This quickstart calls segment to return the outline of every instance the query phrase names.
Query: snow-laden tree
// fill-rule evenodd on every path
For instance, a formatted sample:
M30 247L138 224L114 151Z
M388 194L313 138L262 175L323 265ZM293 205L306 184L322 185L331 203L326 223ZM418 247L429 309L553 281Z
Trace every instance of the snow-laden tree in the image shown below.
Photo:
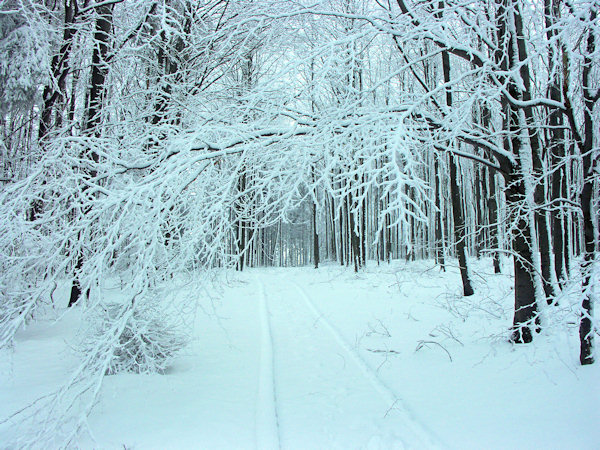
M444 142L461 142L482 150L482 154L451 150L454 154L480 161L503 176L506 185L505 194L511 211L512 235L512 249L515 256L515 311L513 341L529 342L540 321L545 322L551 313L546 302L551 302L556 284L550 256L551 247L547 209L549 205L570 199L548 198L547 179L564 161L552 160L557 167L547 166L550 162L544 153L544 133L547 127L542 119L547 110L571 118L567 137L580 146L585 169L582 184L593 183L592 160L598 157L591 128L588 137L589 147L584 146L585 138L580 138L577 114L570 110L585 105L580 117L597 114L597 93L589 88L595 69L589 55L596 53L595 38L597 31L594 19L597 7L593 2L584 1L558 7L553 20L544 21L543 10L530 2L500 0L467 5L451 1L412 2L400 0L387 6L388 20L375 24L393 36L411 71L423 87L425 92L413 100L413 113L405 119L424 123L438 148L445 148ZM580 72L587 90L582 93L573 92L566 83L563 100L549 97L543 88L556 75L556 63L549 77L545 64L548 54L547 30L554 37L549 45L555 47L562 37L563 60L568 60L562 71L570 77ZM446 54L453 60L452 71L439 85L426 86L415 66L424 58L435 59ZM473 111L483 107L492 114L491 121L485 124L472 121ZM567 42L572 41L574 27L580 30L581 42L585 37L587 45L576 44L575 50L568 50ZM450 108L439 100L441 92L460 92ZM594 259L594 234L589 226L587 254L590 261ZM592 198L583 195L580 202L584 218ZM589 323L590 313L586 303L583 308L582 324ZM431 43L428 54L421 53L426 43ZM591 339L590 325L584 335ZM578 60L578 64L568 63L569 58ZM589 283L584 280L584 292Z
M357 270L371 258L432 256L445 224L455 221L454 244L465 243L463 260L472 245L466 226L484 202L468 206L467 184L480 174L470 164L482 165L502 177L509 215L497 218L510 230L515 266L515 313L511 339L529 343L539 325L550 321L559 278L551 266L552 235L558 233L554 207L570 205L572 214L560 218L561 226L582 222L582 363L592 362L591 341L594 330L591 267L597 256L598 129L592 126L598 117L597 14L595 3L583 0L558 6L544 17L531 1L493 0L466 4L452 0L373 4L356 0L330 1L308 6L277 1L149 1L83 2L68 0L49 9L38 3L15 3L0 16L3 50L21 55L22 65L34 61L20 96L8 98L3 84L1 109L6 124L28 103L27 121L36 122L14 147L20 150L0 191L0 345L11 346L15 335L45 304L68 302L53 296L59 284L72 286L69 304L81 309L83 329L81 363L60 390L15 415L29 421L35 433L25 433L21 446L43 441L51 445L71 445L85 425L106 374L124 371L162 371L185 342L185 316L196 306L192 299L177 297L177 287L186 284L197 293L216 268L242 267L269 259L307 261L311 250L301 225L307 216L312 218L314 260L320 245ZM15 48L13 31L40 29L52 39L35 38ZM565 197L565 188L553 189L557 171L577 186ZM106 288L119 289L118 301L109 304L103 296ZM15 77L15 67L3 62L1 77ZM449 186L454 198L440 201L440 185ZM543 149L561 146L570 149L547 155Z

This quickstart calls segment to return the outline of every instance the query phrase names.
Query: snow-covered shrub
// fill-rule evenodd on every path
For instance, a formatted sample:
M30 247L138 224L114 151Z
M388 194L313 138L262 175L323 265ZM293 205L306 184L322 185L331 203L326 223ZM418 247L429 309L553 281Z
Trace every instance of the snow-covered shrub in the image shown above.
M107 375L125 372L134 373L163 373L167 369L175 354L187 344L188 337L173 315L166 312L160 305L149 302L143 302L132 305L125 305L117 303L99 304L92 313L91 326L83 342L81 351L85 354L96 352L99 346L103 346L108 341L113 340L112 351L106 370Z

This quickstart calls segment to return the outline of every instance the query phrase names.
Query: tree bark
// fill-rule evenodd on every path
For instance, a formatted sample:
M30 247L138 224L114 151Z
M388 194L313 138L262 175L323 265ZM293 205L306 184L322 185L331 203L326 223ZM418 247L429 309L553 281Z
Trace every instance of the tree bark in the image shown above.
M458 162L453 154L449 155L451 199L454 226L455 243L463 287L463 296L472 296L474 293L468 271L466 252L466 240L465 225L460 196L461 194L458 183ZM449 54L445 49L442 53L442 64L444 81L447 85L450 81L450 65ZM446 105L452 108L452 95L450 87L446 86ZM442 6L444 2L439 2Z
M556 201L561 198L566 198L566 163L564 159L566 155L566 147L563 114L555 108L548 108L548 150L550 157L552 172L551 188L552 192L551 198ZM556 277L560 286L566 278L564 261L565 249L565 240L563 236L565 229L561 213L562 202L551 207L551 224L554 258L554 265ZM561 75L563 71L559 60L560 48L556 47L549 45L548 62L550 77L548 91L549 98L558 102L562 102L561 88ZM554 26L559 16L560 0L545 0L544 9L547 38L549 42L556 41L558 32Z
M101 114L108 68L105 61L109 48L109 43L112 32L112 18L113 4L107 4L98 7L95 27L94 40L95 45L93 51L89 93L88 91L87 116L83 130L84 134L91 134L99 135L98 125L100 124ZM78 274L83 265L83 252L78 251L75 264L73 282L68 307L72 306L81 298L82 290ZM92 150L90 154L90 168L85 177L91 180L97 177L97 167L99 160L98 152ZM80 242L83 238L80 231L77 236ZM80 212L84 216L90 211L84 210ZM87 186L83 186L83 192L87 191Z
M535 270L531 244L534 231L525 214L519 210L526 198L525 176L532 176L524 173L521 158L521 123L518 109L511 104L505 95L501 100L504 117L503 124L505 135L503 144L506 152L512 152L516 160L514 164L504 158L499 158L506 184L506 198L508 206L514 210L516 224L514 228L512 247L515 254L515 307L511 340L516 343L526 343L531 342L538 318L537 303L534 275ZM515 43L519 46L519 37L514 35L509 26L510 21L516 22L517 32L520 23L516 0L496 0L497 40L498 49L494 56L501 69L507 73L513 70L524 56L523 50L515 49ZM513 78L506 79L509 96L521 100L522 95ZM522 63L520 73L526 87L529 82L528 68ZM535 150L532 145L531 152ZM511 20L507 15L512 15Z
M594 363L593 352L593 344L594 328L592 320L593 314L592 287L592 273L593 265L596 255L596 239L592 214L594 180L593 173L594 163L599 164L598 151L593 157L593 140L594 134L592 112L598 96L592 90L591 74L593 61L591 56L596 50L594 31L590 29L587 36L586 54L583 61L582 80L584 99L584 139L582 149L584 183L581 194L581 207L583 215L584 249L584 261L582 265L583 278L582 285L583 300L581 308L582 312L579 330L580 344L580 364L587 365ZM597 11L593 8L590 12L590 24L597 18Z
M320 260L319 249L319 236L317 230L317 206L315 201L313 201L312 206L312 220L313 242L313 260L315 269L318 269Z
M38 139L40 142L46 137L52 126L52 116L55 104L65 98L66 88L66 80L70 70L69 63L68 63L73 44L74 36L76 32L75 22L78 10L78 5L76 0L64 0L64 7L65 12L64 19L64 27L62 44L58 54L52 58L51 67L52 77L56 82L56 84L49 82L44 88L42 96L42 107L40 113L40 119L38 133Z
M515 254L514 261L514 277L515 305L511 341L518 343L531 343L533 336L533 332L537 330L537 322L538 318L535 287L532 275L532 257L530 245L527 238L532 233L529 222L523 214L517 214L515 218L516 224L513 229L513 240L512 247ZM516 181L507 189L507 203L517 205L522 199L523 188Z
M489 216L490 236L490 247L498 250L493 252L492 256L493 260L494 273L501 273L500 264L500 259L498 232L498 206L496 196L496 175L491 171L488 172L489 182L488 211Z
M444 254L445 252L442 229L443 225L442 222L441 199L441 175L439 167L439 157L434 154L434 168L435 190L435 238L436 258L437 262L440 266L440 270L446 272L445 263L445 258Z

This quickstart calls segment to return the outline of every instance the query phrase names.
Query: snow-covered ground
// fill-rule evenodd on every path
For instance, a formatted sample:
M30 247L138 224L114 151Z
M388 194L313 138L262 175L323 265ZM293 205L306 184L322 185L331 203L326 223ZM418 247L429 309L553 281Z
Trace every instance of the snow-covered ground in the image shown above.
M474 261L475 296L462 299L456 267L443 274L430 262L372 264L360 274L332 264L319 268L250 269L241 273L229 272L217 298L199 300L205 307L197 312L194 338L164 375L119 374L105 377L99 401L88 420L93 437L81 436L80 448L145 448L372 449L386 448L527 449L599 449L600 441L600 365L579 367L576 323L566 296L554 314L564 318L528 346L513 346L506 341L512 317L512 277L492 274L491 261ZM0 354L0 419L5 417L64 383L78 362L70 346L76 333L79 313L76 307L57 322L41 320L19 333L14 351ZM20 430L6 422L0 429L0 448Z

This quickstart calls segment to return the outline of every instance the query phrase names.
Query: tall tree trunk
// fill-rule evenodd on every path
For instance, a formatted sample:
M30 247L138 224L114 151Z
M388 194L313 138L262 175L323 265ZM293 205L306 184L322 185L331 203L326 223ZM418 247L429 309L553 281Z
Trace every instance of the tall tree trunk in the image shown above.
M442 221L441 198L441 175L439 167L439 157L434 154L434 169L435 191L435 238L436 258L437 262L440 266L440 270L445 271L445 259L444 254L445 250L444 245L442 229L443 226Z
M348 220L349 218L348 228L349 226L350 243L352 259L354 266L354 271L357 272L361 266L360 259L360 240L359 233L357 229L358 224L357 217L357 208L354 204L354 197L350 192L348 195L349 203Z
M238 204L236 207L236 218L235 227L237 250L237 256L238 260L235 268L239 271L243 271L245 263L245 256L247 244L247 229L245 220L243 220L243 215L245 214L243 206ZM237 200L243 203L243 194L246 190L246 177L245 168L242 166L242 174L238 176L238 195L241 197Z
M532 252L539 252L539 266L535 264L533 271L541 270L541 283L547 302L550 303L555 295L552 283L551 264L551 247L548 230L546 207L538 207L546 203L544 186L545 182L542 172L543 168L540 139L540 131L536 124L532 106L528 104L520 108L525 121L520 126L526 128L533 166L533 174L524 173L525 177L531 176L535 184L533 204L528 206L534 209L535 222L537 230L538 247L536 249L532 238ZM519 69L519 73L523 88L515 91L517 98L525 102L531 102L531 80L526 45L523 28L522 16L518 2L511 0L512 4L510 14L512 14L514 25L514 34L512 38L516 40ZM523 170L529 170L525 166Z
M464 296L472 296L474 293L468 271L466 252L466 234L464 218L461 203L461 194L458 183L458 162L456 157L452 152L449 156L451 201L454 224L454 230L455 242L460 271L463 287L463 292ZM445 49L442 53L442 63L444 82L450 83L450 65L449 54ZM448 84L446 88L446 104L450 109L452 106L452 94L451 89ZM439 3L443 8L443 1Z
M385 250L385 258L389 265L391 261L393 248L392 247L392 232L391 217L389 211L385 216L386 243ZM386 209L390 202L390 194L389 191L386 195Z
M107 4L96 7L97 14L94 37L94 44L90 81L90 87L88 93L88 101L86 109L87 117L83 129L84 134L100 135L98 127L100 123L108 67L106 63L106 57L108 53L110 40L112 33L112 20L113 4ZM84 261L82 252L78 250L77 254L72 287L68 307L73 306L80 298L82 293L79 274ZM97 167L99 160L99 154L93 149L90 155L90 168L86 177L91 180L97 177ZM78 241L82 240L81 232L78 232ZM84 210L80 213L85 216L89 211ZM83 186L83 192L87 191L87 186Z
M490 236L490 247L497 250L492 253L494 272L497 274L501 272L500 265L500 259L498 232L498 205L496 197L496 174L491 171L488 172L489 182L488 211L489 216Z
M64 27L62 43L58 54L54 55L51 62L51 79L43 89L41 110L39 115L38 136L38 144L42 145L47 135L52 128L52 116L59 117L63 113L56 110L57 105L63 103L66 95L66 81L70 70L69 61L70 55L73 45L76 28L75 24L78 11L78 7L77 0L64 0ZM42 212L42 201L38 200L34 200L30 206L28 213L28 221L34 221Z
M69 63L70 54L73 46L73 42L76 31L75 23L78 10L77 0L64 0L64 27L62 44L58 54L52 58L51 69L53 81L50 81L44 88L42 95L42 107L40 113L40 119L38 133L38 138L41 142L51 129L52 123L52 116L55 104L64 99L66 92L66 80L70 70Z
M344 232L345 226L348 222L346 215L348 210L346 200L346 196L342 196L340 199L340 221L339 225L340 233L340 246L338 254L340 255L340 263L343 267L348 259L347 254L347 246L346 235Z
M477 260L481 257L481 252L485 245L484 237L485 239L483 216L484 211L482 203L483 194L482 193L482 179L481 175L482 169L476 165L474 168L475 176L474 183L475 199L474 204L475 202L475 248Z
M515 308L513 319L513 331L510 339L516 343L528 343L532 341L534 331L537 331L537 322L538 318L535 287L531 273L533 259L530 244L527 239L533 231L527 218L522 214L517 214L515 218L516 223L513 229L513 238L512 247L515 254L514 265ZM515 184L509 187L507 191L507 203L515 205L522 201L522 187Z
M582 75L582 83L584 98L584 123L582 153L584 182L581 194L581 207L583 215L584 249L584 260L582 266L583 277L582 286L583 299L582 304L582 313L579 330L580 342L580 364L587 365L594 363L593 352L593 337L595 332L592 319L593 313L592 270L596 255L596 239L592 214L593 208L594 178L593 174L594 164L599 164L598 150L593 156L594 130L592 112L600 94L592 91L593 85L591 74L593 61L592 56L596 51L595 36L592 28L590 27L587 37L586 53L584 57ZM593 23L597 16L597 9L591 8L589 22Z
M504 117L503 124L505 135L503 144L505 152L514 154L515 164L500 155L496 155L502 167L506 186L506 198L509 208L513 210L516 225L513 229L512 247L514 252L515 265L515 307L511 340L516 343L530 343L538 320L538 291L536 290L534 256L531 248L535 231L528 217L520 209L528 197L525 177L533 175L525 172L534 168L523 167L522 157L527 150L522 148L521 136L523 131L518 109L512 105L504 95L501 100ZM524 55L524 50L515 49L515 43L519 46L519 37L514 35L520 27L522 34L522 23L515 17L519 15L517 0L496 0L497 42L498 48L494 56L497 63L506 74L517 68ZM513 98L521 100L522 94L513 78L507 78L508 94ZM529 81L527 64L521 64L520 74L524 85ZM515 24L515 30L509 23ZM534 151L533 147L529 150Z
M319 249L319 237L317 227L317 207L316 202L317 201L313 200L312 207L312 227L313 235L312 233L313 241L313 260L315 269L319 269L318 268L320 260Z
M367 207L366 196L361 196L359 213L360 223L359 238L360 236L360 259L361 267L366 267L367 253L366 241L367 239L367 222L366 224ZM365 181L363 175L363 186ZM360 189L364 191L364 187Z
M450 170L450 176L451 198L454 226L454 230L455 242L460 271L463 287L463 292L464 296L470 296L474 294L469 275L468 270L466 252L466 237L464 219L462 212L462 208L460 200L460 190L458 184L458 174L456 157L451 154L449 160Z
M551 188L552 192L551 197L554 201L560 198L566 198L566 148L563 113L555 108L549 108L548 115L548 150L550 154L552 173ZM544 9L547 38L550 43L548 47L548 63L550 76L548 94L551 99L557 102L562 102L561 87L561 76L563 72L562 64L559 58L561 49L557 46L555 47L552 43L557 41L558 30L554 26L560 14L560 0L545 0ZM565 262L565 247L566 241L563 236L566 228L562 216L562 203L554 204L551 209L551 225L554 256L554 268L557 281L561 286L566 278Z

